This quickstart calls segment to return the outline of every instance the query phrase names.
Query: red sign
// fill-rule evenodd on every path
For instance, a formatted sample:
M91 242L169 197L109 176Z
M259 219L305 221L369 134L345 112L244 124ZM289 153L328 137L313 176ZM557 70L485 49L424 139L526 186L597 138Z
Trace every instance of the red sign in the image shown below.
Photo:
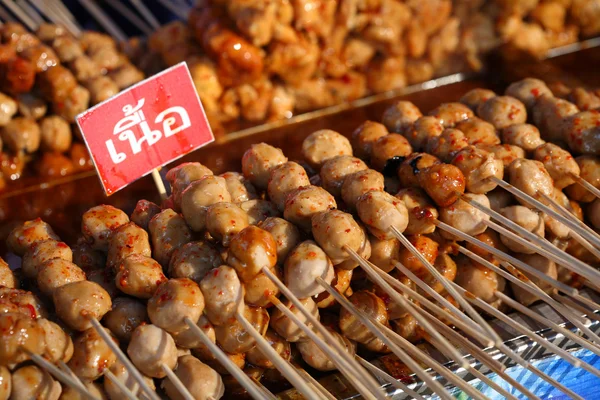
M77 121L106 193L110 195L152 171L202 146L215 140L186 64L181 63L139 83L79 115Z

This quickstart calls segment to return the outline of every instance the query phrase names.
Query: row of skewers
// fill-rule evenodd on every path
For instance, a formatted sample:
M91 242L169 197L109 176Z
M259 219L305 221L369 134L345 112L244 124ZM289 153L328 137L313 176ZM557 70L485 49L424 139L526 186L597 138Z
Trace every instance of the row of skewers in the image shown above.
M537 397L504 372L504 366L481 350L491 346L573 398L581 398L508 348L487 321L494 316L584 371L600 376L600 372L506 316L507 308L522 312L598 355L600 339L588 325L599 306L579 293L581 286L598 287L599 242L597 217L593 211L600 204L597 156L574 157L550 141L548 127L531 125L527 115L536 115L552 95L542 81L527 79L509 86L506 97L479 88L464 95L460 102L442 104L425 116L411 103L399 102L386 111L380 124L369 120L356 129L350 140L331 130L316 131L303 142L301 162L289 161L282 151L264 143L251 146L242 159L242 173L228 172L217 176L200 163L187 163L171 169L167 175L173 194L160 206L141 199L131 216L106 204L89 209L82 218L81 239L71 249L41 220L29 221L12 231L6 245L22 259L18 277L4 264L2 302L6 312L0 316L2 342L0 363L16 399L32 387L19 383L28 378L57 399L61 389L52 376L62 381L65 390L90 398L156 398L155 387L162 387L169 398L206 399L238 394L241 386L255 399L273 398L259 380L266 370L276 369L306 398L332 398L302 367L325 371L338 370L367 399L385 398L372 374L417 399L421 396L357 356L356 352L393 353L441 398L450 399L448 392L420 366L421 362L477 400L485 397L412 344L425 339L506 398L516 398L466 363L458 348L468 351L526 397ZM535 300L547 303L580 330L581 337L527 308ZM14 288L19 285L53 301L53 314L30 292Z

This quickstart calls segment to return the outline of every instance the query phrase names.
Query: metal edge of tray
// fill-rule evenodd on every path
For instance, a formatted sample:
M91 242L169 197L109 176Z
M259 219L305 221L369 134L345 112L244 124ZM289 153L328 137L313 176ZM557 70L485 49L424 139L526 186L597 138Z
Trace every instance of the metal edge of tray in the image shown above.
M512 328L500 321L495 319L488 322L496 330L507 346L517 354L530 362L542 360L550 357L554 354L527 337L518 333ZM578 344L558 333L517 312L508 314L512 319L522 324L553 344L569 351L573 351L581 348ZM336 397L345 400L359 399L361 397L341 373L336 372L321 379L320 383ZM430 344L426 343L418 346L441 364L451 370L453 374L468 382L472 382L478 380L471 373L458 366ZM576 329L571 324L546 303L540 303L529 308L557 324L570 330ZM435 395L415 374L405 374L401 372L400 378L413 390L426 398ZM390 365L403 365L393 354L378 357L370 362L392 376L398 377L398 373L402 368L391 370ZM388 397L394 400L402 400L412 398L381 380L376 378L385 390ZM495 348L485 348L485 352L508 367L516 365L514 361L509 359ZM468 353L463 353L470 364L480 372L486 375L492 372ZM292 400L303 398L294 388L278 394L277 398ZM580 292L583 296L596 302L600 302L600 294L590 289L585 289ZM448 389L454 389L454 386L441 377L437 376L430 368L424 368L432 376L436 376L437 380ZM588 326L594 332L600 332L600 322L595 321Z

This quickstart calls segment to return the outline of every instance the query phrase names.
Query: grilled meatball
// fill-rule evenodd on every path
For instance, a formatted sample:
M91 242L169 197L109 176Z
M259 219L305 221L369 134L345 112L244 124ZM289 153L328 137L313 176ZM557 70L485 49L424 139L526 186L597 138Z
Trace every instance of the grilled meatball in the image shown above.
M366 234L356 222L351 215L338 210L332 210L315 215L312 219L312 233L315 240L335 265L339 264L351 258L345 248L348 248L356 252L360 252L363 247L366 240Z
M145 79L144 73L130 63L127 63L122 65L115 70L110 72L109 76L115 83L120 90L123 90Z
M66 243L64 246L57 243L48 245L48 257L44 256L46 259L61 258L72 261L77 265L81 267L84 271L88 271L98 269L104 269L106 264L106 257L104 253L93 249L91 245L86 242L84 238L80 238L77 243L72 249L66 250ZM55 247L60 248L59 256L55 257L54 255Z
M310 230L311 218L318 213L337 208L336 202L333 196L321 187L310 185L295 190L289 193L285 202L284 215L285 219L295 224L306 231Z
M385 272L390 272L395 269L394 263L397 262L400 248L400 242L396 239L385 239L381 240L374 237L370 237L371 250L371 254L369 261Z
M120 261L133 254L137 254L149 257L151 256L151 251L148 234L146 231L132 222L122 225L113 232L109 241L108 249L107 266L112 268L116 268Z
M74 123L76 116L88 109L91 95L89 91L82 86L77 85L65 93L63 99L60 103L53 103L53 109L55 113L71 123Z
M305 159L313 168L320 169L325 162L334 157L344 155L353 155L352 147L349 140L337 132L328 129L324 129L312 133L303 141L302 148L302 153Z
M404 232L408 224L409 220L408 210L402 201L395 197L383 191L370 191L361 196L356 205L358 215L363 223L367 226L372 235L380 239L390 239L395 236L391 231L391 227L397 228L400 232Z
M356 172L347 176L342 185L341 196L345 204L349 209L354 210L358 199L365 193L375 190L384 191L384 178L382 174L372 169L367 169L365 170Z
M440 253L436 259L433 265L436 270L446 279L451 281L455 280L457 273L457 266L453 259L446 253ZM438 293L443 293L445 289L444 285L433 276L433 274L427 274L423 279L425 283ZM421 293L424 295L429 296L427 293Z
M36 281L41 292L48 296L52 296L55 290L67 284L85 280L87 275L76 265L69 261L61 259L52 259L40 265L37 271Z
M563 140L569 136L564 134L570 129L567 126L570 117L578 113L579 109L573 104L565 100L546 95L538 98L532 110L532 122L539 128L542 138L547 141L555 142Z
M164 330L152 324L145 324L139 326L134 330L127 348L127 353L134 364L141 372L150 377L157 378L164 378L166 374L163 369L163 365L170 369L174 368L177 362L177 349L173 338Z
M32 93L24 93L17 96L18 104L18 109L20 114L26 118L34 120L38 120L43 117L47 113L48 107L47 103L40 97ZM10 104L3 104L6 108L6 106L10 106L6 112L11 111ZM1 126L6 125L1 123L0 123ZM5 103L1 99L2 103ZM4 106L2 109L4 110Z
M191 241L192 234L183 217L171 209L165 209L151 219L148 226L152 242L153 258L157 260L164 267L168 266L172 255L175 250L187 243Z
M409 130L414 122L420 118L422 114L418 107L411 102L407 101L399 101L387 108L382 117L382 122L389 131L402 134Z
M69 93L77 87L77 80L71 71L61 65L56 65L56 66L45 71L39 75L40 88L46 99L54 103L59 103L63 101L68 97Z
M568 99L574 103L579 109L583 111L587 111L596 109L600 109L600 97L596 94L581 87L577 87L569 93Z
M111 309L111 302L110 295L100 286L95 282L85 281L74 282L60 287L53 292L53 302L55 306L56 312L60 319L73 329L82 331L91 327L90 318L95 318L99 320Z
M58 236L57 236L49 225L38 218L38 219L27 221L13 229L8 236L6 240L7 246L10 251L20 256L24 256L25 252L38 242L51 239L54 240L59 240Z
M145 304L135 299L127 297L118 297L113 300L112 309L103 317L103 323L113 334L120 341L126 343L130 341L133 331L142 324L148 322L148 316Z
M290 319L278 309L275 309L272 314L270 321L270 327L273 329L288 342L299 342L307 339L307 335ZM316 304L312 298L306 298L302 299L299 299L301 304L309 311L311 315L317 319L319 319L319 311ZM288 300L281 303L287 308L302 322L309 327L312 325L302 313Z
M52 48L56 53L61 63L68 63L83 55L84 53L82 48L76 38L69 35L62 35L57 37L52 40Z
M547 96L551 97L553 96L551 91L545 83L541 80L533 78L526 78L519 81L515 82L508 86L505 92L506 95L516 98L522 102L530 111L533 108L538 98L542 96Z
M188 243L175 250L171 259L169 266L169 276L176 278L188 278L198 283L202 280L208 271L223 264L223 260L217 249L207 242L199 241Z
M259 227L271 234L276 243L277 249L277 262L282 265L289 253L301 240L301 233L295 225L281 218L273 217L269 217L260 223Z
M550 143L545 143L536 148L533 154L533 158L543 164L546 170L553 180L556 188L560 190L576 182L573 176L580 176L580 167L571 155L571 154L554 144Z
M462 121L457 124L455 128L463 132L469 144L474 146L485 145L491 145L500 144L500 139L496 132L495 127L491 124L476 117L475 117Z
M281 215L278 210L275 204L270 201L264 200L256 199L255 200L251 200L238 204L247 213L250 226L251 225L256 225L270 217L277 217Z
M183 215L188 225L195 231L203 231L206 227L206 211L209 206L221 202L231 202L231 198L224 178L212 175L207 175L200 179L191 183L184 191L182 195L181 206Z
M538 254L519 254L515 256L521 261L525 263L551 278L556 280L558 276L556 264L552 261ZM523 289L515 284L510 284L517 301L526 306L530 305L540 298ZM527 272L523 272L531 281L548 294L553 294L557 291L554 287L538 278L535 277Z
M247 304L260 307L269 307L272 305L271 298L272 296L277 297L280 291L276 284L263 272L261 272L249 281L244 283L245 287L245 294L244 299ZM275 276L280 280L283 278L279 267L277 265L272 271Z
M291 353L290 343L277 334L273 330L269 329L265 334L265 338L269 343L277 352L282 358L289 361ZM275 367L271 360L263 354L261 350L257 347L256 347L247 352L247 361L253 365L262 368L273 369Z
M493 271L465 257L459 257L457 260L457 273L455 282L469 292L496 308L500 305L501 301L494 295L496 291L503 291L506 283L503 277L499 276Z
M92 104L97 104L106 100L114 96L119 93L119 89L113 80L108 77L104 76L98 76L98 77L90 79L85 82L85 86L88 90L90 94L90 99Z
M312 367L320 371L328 371L335 370L336 366L326 354L317 346L315 342L311 340L308 340L295 344L305 362ZM355 352L355 344L340 334L328 328L329 332L350 355L353 356Z
M117 275L115 280L117 288L124 293L142 299L148 299L152 297L160 285L167 280L159 263L148 256L140 254L131 254L123 259L116 266Z
M10 312L5 312L0 314L0 365L9 366L17 364L30 359L29 353L42 355L46 350L45 332L37 320L32 319L28 316L23 314Z
M19 400L33 399L58 400L61 395L62 389L60 383L54 380L50 374L43 369L33 365L21 367L12 373L12 387L10 399Z
M263 268L273 269L277 261L277 249L275 241L270 233L255 226L248 226L232 238L227 259L228 264L232 266L238 273L242 281L248 281L261 272Z
M504 144L500 144L502 145L483 146L481 148L494 154L497 159L502 161L505 169L516 159L525 158L526 155L524 150L520 147L514 145Z
M590 155L584 155L576 158L575 160L579 166L580 170L580 177L587 181L596 188L600 188L600 158ZM585 203L589 203L595 199L595 196L582 186L578 184L573 184L565 189L568 196L573 200Z
M297 298L302 298L311 297L317 295L325 290L320 284L316 282L316 278L320 277L328 283L331 283L334 277L334 273L333 266L330 259L320 247L314 241L304 241L292 250L285 262L284 267L284 281L286 285Z
M0 73L3 75L2 90L11 95L17 95L21 93L26 93L31 91L35 82L36 74L33 64L21 57L11 57L6 62L1 64L0 69Z
M466 179L466 189L470 192L478 194L484 194L494 189L498 185L489 178L495 177L499 179L503 179L504 171L504 166L502 161L496 158L494 154L482 149L472 146L468 146L458 152L452 161L452 164L458 167L464 175Z
M480 118L491 123L496 129L501 130L511 125L525 123L527 120L527 112L524 104L515 98L508 96L496 96L481 104L478 108L477 112Z
M10 97L0 92L0 126L6 126L11 120L17 111L17 102Z
M324 189L336 197L341 197L341 188L345 178L352 173L364 170L368 168L364 162L358 158L351 156L339 156L326 161L320 171L321 183ZM374 142L372 146L376 146Z
M110 205L100 205L91 208L83 214L82 221L82 232L87 241L97 250L107 251L112 234L121 226L129 222L128 216L122 211Z
M200 288L195 282L187 278L171 279L161 284L158 289L148 301L148 315L153 324L169 332L177 333L187 328L186 319L196 322L202 314L205 306L204 297Z
M438 118L438 119L444 128L453 128L457 124L462 121L474 117L473 111L463 104L455 102L449 103L443 103L433 110L428 113L428 115Z
M288 160L280 149L276 148L265 143L253 144L244 154L242 160L242 170L244 177L250 181L255 186L260 189L266 189L267 187L270 175L270 171L277 166L286 163Z
M147 200L139 200L137 203L135 208L130 217L130 220L138 226L145 230L148 230L149 221L157 214L160 213L161 209L158 205Z
M21 117L18 117L13 119L4 126L1 133L2 141L12 152L17 153L25 152L30 153L37 151L40 145L41 137L40 126L33 120Z
M543 238L544 236L544 222L542 217L536 212L524 206L518 206L512 206L504 208L500 211L502 215L509 219L530 232L534 233ZM515 252L529 254L535 253L535 250L521 244L504 236L500 236L502 243L510 249Z
M252 336L245 329L238 319L229 320L227 324L215 326L216 341L225 351L231 354L244 353L250 350L256 346L256 342ZM242 314L263 337L267 330L269 323L269 315L265 309L258 307L244 306Z
M397 173L400 183L404 187L419 187L418 176L423 170L433 165L441 163L441 161L436 157L427 153L413 153L403 161L398 169Z
M407 188L399 191L395 196L402 201L407 209L408 213L408 224L403 232L406 234L424 234L433 233L435 230L435 225L433 221L438 218L439 213L425 193L419 188Z
M352 147L354 150L356 156L364 160L369 160L371 156L373 143L383 136L387 135L389 133L384 125L373 121L367 120L362 124L352 133L351 140Z
M423 151L428 141L442 134L444 128L440 119L433 116L423 116L414 122L411 128L404 134L407 139L415 151Z
M33 46L26 49L22 52L20 54L23 58L29 61L34 65L36 73L41 73L59 64L60 64L60 60L52 48L44 45L39 45L37 46Z
M429 263L429 264L433 264L439 253L439 244L429 237L421 235L411 235L406 237L418 251L418 252L422 254ZM407 247L401 247L398 253L398 261L401 263L419 277L426 277L429 273L427 268Z
M207 231L213 238L222 242L223 246L229 246L231 238L249 225L247 213L235 204L222 202L209 206L206 213L206 227Z
M219 175L225 179L226 185L231 197L231 201L234 203L239 203L250 200L255 199L258 197L256 190L252 184L241 174L236 172L227 172Z
M434 154L437 157L446 162L450 162L455 155L461 150L469 145L469 142L462 131L455 129L445 129L440 136L435 137L428 141L426 148L427 152Z
M47 261L54 259L60 259L68 261L73 261L73 252L66 244L52 239L38 241L26 251L22 259L21 268L25 276L29 278L35 278L38 272L38 268Z
M41 146L43 151L62 152L66 151L71 147L72 136L70 126L67 121L58 116L55 115L43 118L40 123L41 139Z
M22 314L32 319L37 319L41 317L47 317L47 311L38 298L33 293L24 290L5 287L0 287L0 312L13 312Z
M462 172L455 166L448 164L439 164L431 166L418 175L420 186L432 199L438 206L443 207L449 206L455 202L458 198L457 193L464 193L466 181Z
M372 146L371 163L372 167L377 170L383 171L390 159L394 159L398 157L405 157L412 153L412 147L406 138L398 134L388 134L390 135L383 136L374 142Z
M207 317L213 324L218 325L226 323L234 316L239 307L243 306L244 290L242 285L235 270L228 266L224 265L210 271L200 282L200 287L205 300L205 313Z
M188 326L186 330L171 335L175 341L178 348L193 349L203 352L210 352L208 349L198 337L194 331ZM203 314L196 323L196 326L202 330L214 344L216 341L214 327Z
M17 279L6 261L0 257L0 286L8 288L14 288L19 285Z
M459 101L469 107L472 111L476 112L480 104L481 104L493 97L498 96L493 91L486 89L481 88L477 88L469 91L462 96ZM508 93L506 94L516 97L518 97Z
M375 295L374 293L362 290L355 293L347 299L360 311L384 325L388 325L388 315L386 305L383 300ZM360 322L355 315L349 312L346 308L342 308L340 313L339 322L340 329L344 336L352 340L362 343L368 343L377 337L373 333Z
M139 384L135 378L130 374L125 366L120 361L116 361L109 369L119 382L123 383L125 387L132 391L137 390L139 391L138 396L141 400L151 400L144 391L139 390ZM118 400L126 396L117 385L109 378L104 378L103 387L106 393L111 400ZM156 390L155 385L153 380L146 376L142 375L142 377L145 382L151 389Z
M552 179L542 163L534 160L517 159L508 166L509 180L511 184L525 193L537 199L542 193L548 196L552 196L554 187ZM527 206L527 203L523 200L517 198L518 201Z
M77 336L74 341L74 351L73 356L68 364L71 370L80 378L85 381L92 381L97 379L104 374L105 370L109 368L117 361L117 357L96 330L95 328L88 328ZM109 334L116 344L118 344L117 340L113 338L109 330L105 328L102 328Z
M512 194L501 188L497 188L492 191L486 194L490 203L491 209L499 213L502 208L515 204L515 200Z
M528 124L515 124L507 127L502 130L502 142L506 144L517 146L528 152L535 150L539 146L546 142L542 139L541 139L539 130L536 126Z
M199 163L195 162L188 163L183 163L169 170L165 177L170 184L174 200L177 211L181 207L181 203L183 191L189 186L191 182L199 180L208 175L213 175L213 173L210 169Z
M487 226L485 222L490 220L489 216L461 199L447 207L441 207L439 211L440 215L439 220L469 235L474 236L482 233L486 230ZM488 208L490 206L489 201L485 195L479 194L465 193L464 197L475 202L479 203ZM455 239L454 235L442 231L442 236L451 239Z
M600 110L594 110L590 111L584 111L576 114L566 119L563 132L564 134L563 139L565 139L573 151L585 154L600 154L599 128L600 122Z
M223 396L225 389L221 376L213 369L196 358L190 355L186 355L178 358L177 362L177 366L174 370L175 374L183 384L192 396L193 399L200 400L219 399ZM173 384L171 380L167 379L162 383L166 393L169 398L175 400L186 399Z

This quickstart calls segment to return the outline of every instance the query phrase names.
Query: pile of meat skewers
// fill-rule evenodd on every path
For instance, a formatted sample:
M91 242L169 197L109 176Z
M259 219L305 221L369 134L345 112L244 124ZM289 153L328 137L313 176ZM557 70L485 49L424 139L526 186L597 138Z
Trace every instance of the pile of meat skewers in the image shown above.
M77 38L60 26L49 24L41 24L36 33L30 32L20 24L7 22L0 29L1 43L0 48L0 112L2 172L1 187L22 176L27 163L33 164L38 175L46 177L64 176L80 170L92 168L92 163L75 124L75 117L93 105L105 100L144 78L143 73L136 68L118 48L117 43L109 36L94 32L84 32Z
M186 386L193 399L216 399L240 390L230 375L241 368L257 382L277 370L304 394L314 389L301 387L286 362L323 371L338 369L349 377L359 376L350 363L356 352L394 353L403 359L403 352L369 323L409 346L424 339L446 341L432 327L460 342L445 324L457 326L465 332L473 327L451 315L439 320L425 318L422 310L437 307L441 312L462 309L479 323L466 299L471 299L488 314L555 298L556 292L593 284L597 271L582 263L598 265L597 249L581 236L591 237L554 214L540 211L522 192L600 229L595 213L600 201L594 191L584 188L581 179L595 189L600 187L597 156L574 157L551 141L561 139L578 147L569 124L528 124L540 116L555 114L549 105L558 102L542 81L527 79L509 86L504 97L480 88L467 93L456 103L444 103L425 116L411 102L397 102L384 113L382 123L366 121L348 139L331 129L314 132L302 144L303 161L289 161L282 151L263 143L253 145L242 158L242 173L228 172L218 175L199 163L187 163L171 169L167 175L173 194L160 206L141 199L131 215L108 205L95 206L83 215L80 241L70 248L41 220L28 221L10 234L6 245L23 260L15 273L3 263L0 322L2 379L12 383L13 397L26 396L32 388L20 383L27 378L51 400L73 389L55 382L49 373L27 361L37 355L56 365L64 362L96 397L124 398L117 380L135 392L140 384L104 337L119 344L142 375L144 397L161 387L170 399L185 398L172 375ZM573 254L572 266L564 266L569 254L548 251L551 258L509 231L498 234L489 214L495 212L514 224L509 230L548 240L548 246ZM318 341L324 337L341 358L331 357ZM474 329L474 337L495 340L490 331ZM355 383L359 392L368 393L369 379ZM508 254L521 272L505 265ZM520 190L514 197L503 185Z

